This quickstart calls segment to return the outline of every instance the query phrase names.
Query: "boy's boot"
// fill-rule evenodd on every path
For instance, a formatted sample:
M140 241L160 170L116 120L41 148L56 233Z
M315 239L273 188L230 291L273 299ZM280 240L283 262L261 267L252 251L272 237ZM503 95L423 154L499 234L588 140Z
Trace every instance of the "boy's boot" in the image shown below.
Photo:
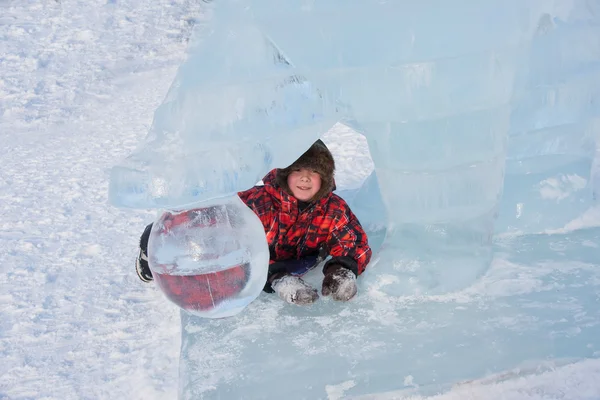
M138 256L136 260L136 271L139 278L144 282L151 282L153 278L149 265L148 260L148 242L150 234L152 227L152 223L145 228L140 240L139 248L140 247Z
M289 303L300 305L307 305L313 303L318 299L318 291L306 283L299 277L287 274L271 280L271 288L277 293L280 298Z

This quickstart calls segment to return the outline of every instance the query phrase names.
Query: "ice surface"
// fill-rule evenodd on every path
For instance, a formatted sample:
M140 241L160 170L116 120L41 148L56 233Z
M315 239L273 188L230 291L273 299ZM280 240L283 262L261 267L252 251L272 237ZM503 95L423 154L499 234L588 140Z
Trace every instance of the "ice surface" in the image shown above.
M268 246L262 224L258 218L238 197L220 199L215 204L203 203L201 207L179 212L165 212L153 225L148 244L149 263L154 279L167 298L180 307L197 316L213 318L229 317L238 313L259 295L266 281L269 258Z
M224 0L207 5L212 17L199 26L189 54L163 104L158 109L147 140L111 173L110 201L117 206L139 208L185 208L188 204L224 196L253 185L269 168L286 166L338 121L365 136L375 171L348 200L369 231L376 254L364 275L359 278L359 295L351 304L340 305L325 301L304 309L287 306L272 296L261 296L242 313L225 320L205 321L184 312L181 369L181 398L215 397L324 398L329 386L342 385L347 396L386 391L409 385L422 395L447 388L454 382L508 369L527 361L598 356L598 230L569 231L579 216L589 212L599 191L600 9L595 1L476 1L340 1Z
M524 235L495 242L495 259L485 276L463 291L437 296L393 297L374 286L369 287L359 278L359 294L355 301L343 304L323 299L306 309L287 305L275 296L262 295L241 313L230 319L204 321L182 312L182 356L180 362L180 399L219 398L262 399L282 398L302 399L351 398L355 396L402 390L402 394L391 398L402 399L411 394L429 395L449 389L456 383L515 370L525 374L586 358L600 358L600 228L575 231L564 235ZM342 397L331 397L328 390L339 386L346 387ZM393 275L382 275L373 270L383 287L387 280L398 279ZM599 385L586 398L600 398Z

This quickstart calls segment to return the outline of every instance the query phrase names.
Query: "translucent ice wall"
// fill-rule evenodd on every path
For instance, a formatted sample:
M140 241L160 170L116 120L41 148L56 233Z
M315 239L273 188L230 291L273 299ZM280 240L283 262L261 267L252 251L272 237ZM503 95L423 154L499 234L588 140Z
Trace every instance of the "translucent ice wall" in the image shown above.
M511 111L511 125L508 145L507 164L503 201L496 230L500 232L541 232L545 230L562 228L589 208L593 199L592 166L597 150L600 108L600 3L593 1L577 1L573 2L557 2L554 10L541 16L533 37L531 49L527 56L528 68L521 70L517 82L517 89Z
M367 185L378 188L358 197L353 205L359 213L375 203L373 197L380 196L385 209L386 240L374 259L372 272L365 275L365 280L377 286L383 278L390 293L442 292L465 287L487 269L491 258L491 239L494 229L494 219L502 193L512 99L518 71L525 68L530 40L542 9L537 2L508 1L501 4L472 1L447 2L441 1L413 2L336 1L304 2L248 1L234 3L244 7L245 13L285 56L296 70L338 106L344 122L366 136L374 163L376 180L370 179Z
M338 120L333 103L329 101L305 78L296 74L291 65L260 30L246 19L238 17L235 10L212 13L208 5L209 18L196 27L196 38L190 46L187 60L181 66L166 98L156 111L152 126L146 138L133 153L111 171L109 194L110 202L119 207L142 208L180 208L188 204L232 194L253 186L274 166L288 165L304 152L311 144Z

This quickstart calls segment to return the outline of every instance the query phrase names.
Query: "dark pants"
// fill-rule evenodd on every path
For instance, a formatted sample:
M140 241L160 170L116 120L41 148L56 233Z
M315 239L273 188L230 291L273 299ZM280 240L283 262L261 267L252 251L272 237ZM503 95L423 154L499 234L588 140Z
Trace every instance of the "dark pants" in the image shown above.
M292 259L274 262L269 267L267 281L262 291L269 293L273 293L274 291L271 285L272 280L285 275L294 275L299 276L303 275L318 265L322 261L322 257L315 255L311 255L309 256L305 256L299 259Z

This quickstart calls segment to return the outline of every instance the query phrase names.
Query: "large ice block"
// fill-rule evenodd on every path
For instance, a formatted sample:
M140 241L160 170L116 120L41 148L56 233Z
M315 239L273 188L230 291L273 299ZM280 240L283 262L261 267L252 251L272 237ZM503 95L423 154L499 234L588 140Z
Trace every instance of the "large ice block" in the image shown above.
M439 1L415 2L381 2L363 1L348 3L329 1L306 4L299 2L246 1L248 15L303 76L339 105L345 123L366 136L375 165L378 193L385 207L387 233L385 242L371 264L378 273L364 275L368 282L382 274L392 274L397 278L387 289L395 293L442 292L465 287L485 271L490 261L494 218L502 191L513 87L519 68L523 68L530 38L537 23L536 16L544 9L535 7L541 3L513 1L499 4L486 2L458 1L451 4ZM359 211L371 207L372 198L363 195L352 202Z
M339 119L334 106L312 83L295 71L285 57L256 26L229 13L215 12L213 16L197 27L194 41L189 47L187 60L181 65L165 99L155 112L153 123L147 136L129 156L111 170L109 193L110 202L119 207L140 208L181 208L189 204L233 194L253 186L273 167L288 165L303 153L307 148Z
M521 70L512 110L504 197L496 230L500 232L538 232L562 227L590 207L593 199L591 179L591 172L599 130L597 119L600 115L600 15L594 7L595 2L575 1L568 6L557 9L555 14L547 13L540 18L528 57L529 68Z

